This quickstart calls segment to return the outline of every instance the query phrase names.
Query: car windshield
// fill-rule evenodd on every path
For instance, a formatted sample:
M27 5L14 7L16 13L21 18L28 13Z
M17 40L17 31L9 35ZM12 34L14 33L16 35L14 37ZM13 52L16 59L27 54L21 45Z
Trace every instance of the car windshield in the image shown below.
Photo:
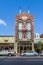
M33 53L33 51L26 51L28 52L24 52L27 53Z
M0 52L9 51L7 50L0 50Z

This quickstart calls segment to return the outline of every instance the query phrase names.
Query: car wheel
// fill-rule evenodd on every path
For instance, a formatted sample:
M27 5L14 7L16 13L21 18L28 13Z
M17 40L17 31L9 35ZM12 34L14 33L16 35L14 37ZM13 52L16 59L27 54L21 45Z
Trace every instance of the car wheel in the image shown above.
M37 56L35 53L34 56Z
M9 53L8 56L11 56L11 53Z
M22 56L27 56L25 54Z

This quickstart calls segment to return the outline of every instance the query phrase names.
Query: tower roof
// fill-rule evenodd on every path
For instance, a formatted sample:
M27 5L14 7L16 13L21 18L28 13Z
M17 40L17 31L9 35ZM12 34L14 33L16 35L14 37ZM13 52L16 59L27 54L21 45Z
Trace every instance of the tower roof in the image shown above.
M27 13L21 13L18 15L16 15L16 21L21 19L23 20L27 19L26 20L28 19L34 21L34 17Z

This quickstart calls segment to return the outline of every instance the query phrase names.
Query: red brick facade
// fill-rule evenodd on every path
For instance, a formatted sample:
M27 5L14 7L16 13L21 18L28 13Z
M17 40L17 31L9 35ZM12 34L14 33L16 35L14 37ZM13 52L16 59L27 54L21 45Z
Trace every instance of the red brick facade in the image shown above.
M16 15L16 21L23 18L22 17L22 16L26 16L28 20L29 19L31 19L29 20L34 21L34 17L29 14L23 13L19 14L21 15Z
M31 33L32 31L32 39L30 40L34 40L34 17L29 14L25 13L21 13L20 15L16 15L16 27L15 32L16 30L15 34L16 38L16 42L18 39L18 20L22 20L24 24L24 22L28 21L27 20L31 20L32 28L31 26L32 30ZM24 35L23 33L25 39L26 35L24 32ZM24 16L24 19L21 18ZM25 18L26 16L26 19ZM26 24L27 23L25 23L25 24ZM24 29L25 31L25 28Z
M41 33L40 38L43 38L43 34L42 35Z

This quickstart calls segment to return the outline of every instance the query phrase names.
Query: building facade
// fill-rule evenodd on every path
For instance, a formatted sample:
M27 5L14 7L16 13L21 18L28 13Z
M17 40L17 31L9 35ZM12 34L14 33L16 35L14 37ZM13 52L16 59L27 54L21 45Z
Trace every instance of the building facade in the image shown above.
M0 36L0 50L5 50L14 49L15 37L13 36Z
M15 36L0 36L0 50L3 49L1 50L5 49L3 50L8 50L9 48L14 49L15 52L17 52L17 42L15 42ZM41 41L43 45L43 38L41 38L37 37L39 38L34 38L34 47L36 48L40 40ZM23 45L22 44L22 46L23 46Z
M32 16L28 13L21 13L18 15L16 15L16 23L15 36L15 43L16 41L15 47L16 51L15 49L16 53L19 53L27 51L32 51L30 50L34 51L34 17Z

